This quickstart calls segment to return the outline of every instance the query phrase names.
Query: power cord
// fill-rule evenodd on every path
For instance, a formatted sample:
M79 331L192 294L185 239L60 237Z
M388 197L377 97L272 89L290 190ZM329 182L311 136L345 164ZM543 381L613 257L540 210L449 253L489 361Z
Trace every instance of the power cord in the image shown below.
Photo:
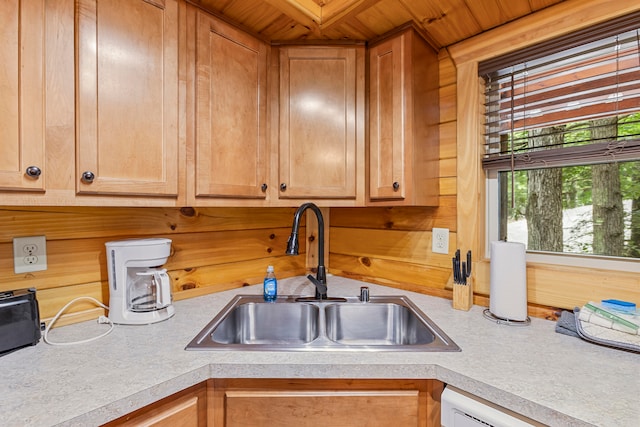
M71 342L54 342L48 339L49 332L53 325L66 310L73 304L82 300L88 300L109 311L109 307L92 297L82 296L84 297L78 297L72 300L63 307L53 318L44 330L43 337L44 342L51 345L59 345L57 346L72 345L86 343L96 340L105 336L112 332L115 326L113 322L104 315L99 316L98 321L99 324L109 324L110 328L104 333L98 336L83 340Z

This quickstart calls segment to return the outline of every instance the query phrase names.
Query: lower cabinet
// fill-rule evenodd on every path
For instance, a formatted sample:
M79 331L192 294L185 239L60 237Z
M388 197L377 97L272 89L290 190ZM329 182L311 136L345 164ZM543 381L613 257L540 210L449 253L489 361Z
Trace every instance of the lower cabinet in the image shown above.
M142 426L165 427L189 427L193 426L201 427L209 425L207 417L207 383L203 382L177 393L110 422L104 425L109 427L116 426Z
M328 380L294 379L252 380L244 379L214 380L212 398L214 426L238 427L243 426L323 426L439 426L442 383L432 380L358 380L334 379Z
M436 380L422 380L306 379L213 379L190 388L111 422L107 426L125 425L130 426L219 426L229 427L324 426L440 426L440 401L444 384Z

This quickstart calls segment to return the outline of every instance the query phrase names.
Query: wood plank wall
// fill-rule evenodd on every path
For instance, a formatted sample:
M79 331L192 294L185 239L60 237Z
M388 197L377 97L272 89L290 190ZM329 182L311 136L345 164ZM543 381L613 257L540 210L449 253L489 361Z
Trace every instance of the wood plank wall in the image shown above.
M451 273L451 257L456 249L457 232L456 135L456 71L453 62L445 50L439 54L440 140L439 159L440 207L382 207L360 208L331 208L330 251L330 265L332 273L424 293L443 296L451 298L451 286L447 286ZM432 231L433 227L450 229L449 254L435 254L431 251Z
M50 318L67 302L79 295L93 296L107 304L108 292L104 242L112 240L147 237L167 237L173 240L173 253L166 266L173 280L174 298L180 299L261 282L267 264L274 264L278 277L282 278L306 273L305 258L283 256L295 208L171 208L149 207L124 208L40 207L0 207L0 291L36 286L43 319ZM459 221L477 221L477 218L458 218L457 169L457 68L445 50L440 55L440 207L326 208L325 222L329 225L327 265L330 273L451 298L451 291L447 287L450 274L450 258L456 247ZM584 300L587 290L593 298L614 289L632 300L638 296L640 283L636 274L555 266L529 265L528 274L530 303L569 308ZM18 275L14 274L12 237L44 234L47 238L49 266L47 271ZM474 263L478 284L474 301L488 306L488 259ZM449 255L431 253L431 231L434 226L450 229ZM88 304L78 304L61 324L94 318L100 313ZM301 243L301 253L305 248L304 239ZM542 308L542 316L550 311Z
M301 257L286 257L284 253L295 208L181 208L139 207L126 208L108 207L0 207L0 291L28 287L37 288L42 319L49 320L68 302L79 296L91 296L108 305L108 283L104 242L131 238L164 237L173 239L172 254L166 266L172 279L172 290L176 300L261 282L267 264L273 264L279 278L305 274L305 241L301 239ZM446 53L441 59L441 83L440 172L441 206L437 208L325 208L325 223L330 224L327 265L331 273L418 291L450 296L450 292L437 293L445 288L449 274L450 256L431 253L431 228L438 227L450 228L450 251L454 250L456 238L456 169L455 70ZM18 275L14 273L12 238L44 234L47 239L48 270ZM95 318L104 312L91 304L82 302L74 305L57 325Z
M0 291L31 287L36 287L42 319L50 319L68 302L79 296L91 296L108 305L108 282L104 242L132 238L163 237L172 239L172 252L166 266L172 279L172 292L176 300L261 282L268 265L274 265L277 275L281 278L304 274L306 270L306 241L300 238L300 256L288 256L284 255L295 208L156 208L0 207ZM46 235L47 241L48 270L23 274L14 274L12 238L17 236ZM104 312L90 303L80 302L70 308L69 313L76 313L61 319L59 325L94 318ZM301 227L300 234L305 235L305 227Z
M174 208L140 207L126 208L104 207L0 207L0 291L28 287L37 288L42 319L50 319L67 302L78 296L92 296L108 305L108 284L104 243L111 240L152 237L166 237L173 240L171 257L166 265L171 277L174 296L176 300L261 282L267 264L274 264L278 277L282 278L306 273L305 256L285 257L284 252L295 208ZM329 225L327 262L330 273L451 298L451 290L446 288L450 273L450 254L456 250L456 70L449 56L443 51L440 55L440 207L332 208L325 213L325 220ZM13 269L13 236L46 235L49 269L17 276ZM104 312L89 303L79 303L71 308L58 325L94 318ZM431 231L433 227L449 228L450 232L449 255L431 253ZM301 241L301 252L305 250L305 242Z

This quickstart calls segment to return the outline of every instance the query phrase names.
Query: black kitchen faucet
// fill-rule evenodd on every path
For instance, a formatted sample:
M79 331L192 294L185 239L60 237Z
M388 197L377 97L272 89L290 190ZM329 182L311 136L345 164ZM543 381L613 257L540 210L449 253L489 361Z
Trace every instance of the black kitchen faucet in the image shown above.
M298 255L299 248L298 233L300 219L303 213L309 208L315 213L318 224L318 265L315 279L311 274L307 276L311 282L315 285L315 299L322 300L327 300L326 272L326 268L324 264L324 222L322 214L319 208L313 203L304 203L295 211L291 234L288 240L286 251L286 255Z

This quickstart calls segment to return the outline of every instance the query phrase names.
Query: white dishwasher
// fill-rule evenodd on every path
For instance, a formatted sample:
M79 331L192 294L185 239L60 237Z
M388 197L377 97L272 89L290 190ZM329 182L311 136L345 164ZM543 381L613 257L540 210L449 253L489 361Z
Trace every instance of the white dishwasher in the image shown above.
M441 403L441 427L524 427L539 426L544 425L512 412L453 387L447 386L442 394Z

